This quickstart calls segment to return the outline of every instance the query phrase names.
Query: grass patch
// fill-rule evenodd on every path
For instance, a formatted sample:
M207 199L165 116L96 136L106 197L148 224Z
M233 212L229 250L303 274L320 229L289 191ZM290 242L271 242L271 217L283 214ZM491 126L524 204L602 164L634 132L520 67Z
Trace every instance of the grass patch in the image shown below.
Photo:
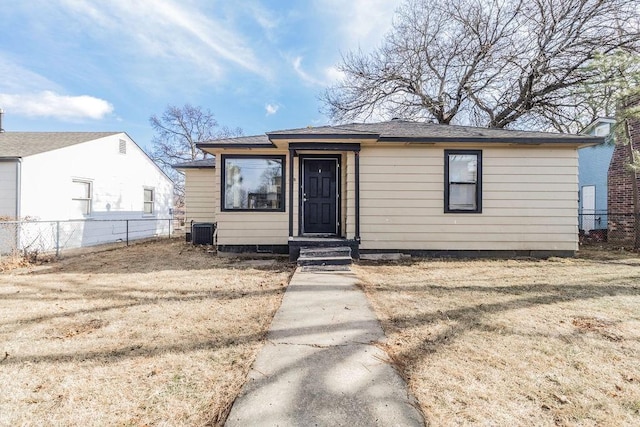
M354 267L388 337L385 348L407 380L430 424L437 425L639 425L640 419L640 259L634 254L598 256L597 252L591 252L582 259L516 260L425 260L389 265L362 264Z
M164 240L70 258L47 265L14 270L0 275L0 385L0 425L206 425L219 425L240 389L280 302L293 270L289 263L239 260L217 257L193 246Z

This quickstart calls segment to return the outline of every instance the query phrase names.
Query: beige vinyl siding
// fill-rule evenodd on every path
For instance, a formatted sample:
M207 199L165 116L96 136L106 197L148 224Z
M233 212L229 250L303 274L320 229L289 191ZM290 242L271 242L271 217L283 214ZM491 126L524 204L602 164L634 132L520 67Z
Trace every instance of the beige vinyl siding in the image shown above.
M465 250L577 250L577 151L572 148L563 148L507 146L482 149L482 213L444 213L444 147L363 147L360 162L360 196L362 249ZM347 201L349 209L356 204L348 194ZM349 234L352 229L348 220Z
M214 222L216 218L215 211L215 200L216 196L215 179L215 169L211 168L201 169L185 169L185 195L186 217L187 222Z
M287 150L240 150L232 152L228 150L223 152L216 152L215 185L215 210L218 227L217 232L217 245L288 245L289 191L289 159ZM221 211L221 179L222 161L221 154L238 155L287 155L284 173L286 177L284 184L286 212L247 212ZM297 177L294 177L294 189L297 183ZM294 198L298 193L294 191ZM293 165L297 168L297 162ZM298 222L294 221L294 225Z

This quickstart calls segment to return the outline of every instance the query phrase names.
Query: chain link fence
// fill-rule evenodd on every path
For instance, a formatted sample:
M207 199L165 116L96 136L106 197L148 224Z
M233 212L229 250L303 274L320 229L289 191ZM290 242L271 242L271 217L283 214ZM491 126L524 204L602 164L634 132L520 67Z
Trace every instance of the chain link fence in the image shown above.
M36 254L54 254L58 257L65 250L82 248L111 243L120 243L128 245L131 241L150 238L165 237L169 238L174 231L173 220L169 218L165 219L149 218L151 219L123 219L109 220L103 219L83 220L45 221L0 221L0 255L17 254L29 255Z
M594 243L607 242L613 245L623 247L634 248L635 237L640 231L640 216L636 217L635 213L623 212L592 211L579 213L579 225L580 239L581 243Z

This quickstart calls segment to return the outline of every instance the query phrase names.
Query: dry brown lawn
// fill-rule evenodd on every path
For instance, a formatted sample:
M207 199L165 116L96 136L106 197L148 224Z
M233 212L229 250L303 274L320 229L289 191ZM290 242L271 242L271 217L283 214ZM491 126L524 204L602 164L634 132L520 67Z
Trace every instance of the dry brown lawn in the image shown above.
M0 425L92 426L97 425L133 426L158 425L217 425L238 393L277 308L293 270L289 263L224 259L181 242L159 241L125 248L73 257L52 264L0 273Z
M404 375L430 425L535 425L640 426L640 258L636 255L619 256L595 252L577 259L521 260L423 260L389 265L361 264L355 268L382 324L388 339L385 348Z

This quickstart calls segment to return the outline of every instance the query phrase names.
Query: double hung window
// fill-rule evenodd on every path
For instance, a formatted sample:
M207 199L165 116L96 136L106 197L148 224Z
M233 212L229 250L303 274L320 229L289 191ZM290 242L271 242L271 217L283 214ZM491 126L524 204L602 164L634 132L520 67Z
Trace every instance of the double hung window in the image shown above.
M445 150L445 213L480 213L482 210L482 152L479 150Z
M144 188L143 191L143 210L144 214L149 215L153 214L154 212L154 189L150 188Z
M74 209L76 214L84 216L88 216L91 214L92 196L92 182L88 180L74 179L72 181L72 199L74 203Z

